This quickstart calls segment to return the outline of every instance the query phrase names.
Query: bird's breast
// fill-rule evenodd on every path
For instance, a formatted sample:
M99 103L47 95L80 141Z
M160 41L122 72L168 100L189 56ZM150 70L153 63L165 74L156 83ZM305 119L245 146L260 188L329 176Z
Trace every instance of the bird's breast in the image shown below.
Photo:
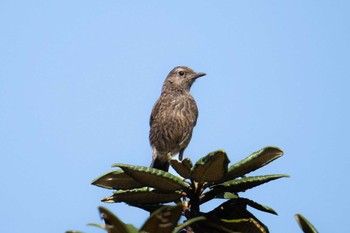
M177 153L179 149L186 147L191 137L193 127L195 126L198 115L198 111L195 100L189 95L176 96L170 95L162 95L152 110L151 118L150 141L152 146L156 148L160 152L172 151L173 153Z
M168 115L168 117L173 118L179 119L184 121L188 121L190 123L195 122L198 116L198 109L195 101L192 96L188 95L184 95L186 96L181 96L174 98L171 102L170 106L171 110L171 114Z

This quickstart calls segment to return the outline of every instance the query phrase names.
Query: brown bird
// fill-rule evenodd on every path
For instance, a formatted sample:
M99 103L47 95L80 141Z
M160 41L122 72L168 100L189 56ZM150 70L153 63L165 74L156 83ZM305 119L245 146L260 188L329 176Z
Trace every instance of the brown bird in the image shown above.
M190 92L190 88L196 79L207 74L204 73L198 73L186 66L179 66L170 71L163 84L161 95L155 104L152 110L150 120L150 129L149 138L151 146L153 150L151 167L167 171L169 167L168 157L174 156L179 152L179 160L182 160L183 154L191 139L193 129L196 124L198 116L198 109L195 101Z

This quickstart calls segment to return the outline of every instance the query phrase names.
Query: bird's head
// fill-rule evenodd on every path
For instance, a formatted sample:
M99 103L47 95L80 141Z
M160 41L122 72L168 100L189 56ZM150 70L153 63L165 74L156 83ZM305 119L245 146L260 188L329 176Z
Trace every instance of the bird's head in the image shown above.
M184 91L188 90L189 91L192 85L196 79L205 75L207 74L199 72L198 73L191 69L191 68L184 66L178 66L171 70L164 82L162 91L173 91L171 90L180 91Z

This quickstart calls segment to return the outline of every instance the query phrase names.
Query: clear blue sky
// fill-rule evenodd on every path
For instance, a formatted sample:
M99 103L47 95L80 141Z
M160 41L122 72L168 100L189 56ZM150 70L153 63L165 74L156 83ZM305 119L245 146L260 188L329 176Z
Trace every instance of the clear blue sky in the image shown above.
M273 232L301 233L293 217L294 213L302 213L322 232L346 232L349 212L349 148L350 26L349 1L223 1L219 3L212 1L132 1L13 1L0 2L0 152L1 156L0 231L13 233L28 232L63 232L69 229L77 229L87 232L101 232L94 228L84 226L89 222L98 222L97 205L105 205L126 222L140 226L149 214L123 204L102 204L99 200L112 192L89 185L92 179L112 169L110 165L117 162L149 166L151 159L151 150L148 140L150 110L159 95L164 78L174 66L185 65L208 74L196 82L192 88L200 113L191 143L185 153L194 161L217 148L226 150L232 162L236 162L253 152L267 145L275 145L285 150L285 156L254 174L285 173L291 175L290 179L278 180L242 194L259 202L273 207L280 215L274 216L252 210Z

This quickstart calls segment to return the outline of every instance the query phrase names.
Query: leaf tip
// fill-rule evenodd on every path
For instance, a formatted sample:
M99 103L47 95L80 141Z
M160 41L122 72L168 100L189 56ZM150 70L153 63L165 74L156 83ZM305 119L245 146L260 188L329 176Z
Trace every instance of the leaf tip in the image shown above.
M106 203L115 203L114 199L112 198L114 197L106 197L100 200L103 202Z
M127 164L119 163L115 163L110 166L112 167L120 167L120 168L126 165Z
M280 157L280 156L284 155L284 151L278 147L274 146L268 146L264 148L267 149L271 150L277 155Z

